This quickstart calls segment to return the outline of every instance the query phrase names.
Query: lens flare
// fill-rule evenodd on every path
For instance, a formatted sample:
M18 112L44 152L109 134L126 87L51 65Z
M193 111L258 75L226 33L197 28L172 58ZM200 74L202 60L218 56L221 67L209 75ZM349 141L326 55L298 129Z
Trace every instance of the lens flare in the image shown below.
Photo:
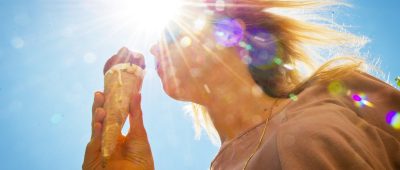
M249 51L249 55L252 59L251 65L256 67L261 68L264 66L271 65L271 61L275 58L276 58L277 50L276 38L270 33L266 30L262 29L254 28L252 29L248 29L246 35L246 40L249 45L250 43L250 48L246 48L247 51ZM276 64L281 65L283 61L279 61L278 63L275 62Z
M400 113L399 113L395 111L391 111L387 114L386 118L386 122L394 128L394 129L399 130L400 130Z
M277 57L274 58L274 63L278 65L281 65L283 61L282 60L281 58Z
M225 9L225 1L223 0L217 0L215 3L215 9L218 11L224 11Z
M271 33L267 30L263 29L258 26L248 26L245 32L242 24L245 24L236 19L221 15L215 14L215 20L212 20L214 39L217 44L209 47L211 49L219 49L227 47L234 47L238 49L240 59L245 63L260 70L268 70L277 66L281 66L289 70L294 70L294 66L289 63L287 64L278 56L281 54L282 48L280 47L278 39ZM190 22L192 24L181 24L174 22L170 23L165 31L165 39L167 43L172 43L181 40L181 37L190 34L195 34L202 30L208 21L202 16L194 16ZM211 0L210 3L216 3L215 7L223 7L222 3ZM182 25L185 25L186 29L182 28ZM192 40L195 40L192 35Z
M374 105L370 102L367 100L367 97L365 93L360 93L358 94L352 94L352 98L354 102L354 103L357 107L362 108L366 106L370 107L374 107Z
M328 88L329 93L333 96L338 96L345 95L347 90L347 89L343 84L342 82L338 81L331 81L333 82L329 83Z
M399 86L400 88L400 76L398 76L395 80L397 84L397 86Z
M294 94L290 94L289 97L290 99L294 101L298 101L298 96Z
M56 114L52 115L52 116L50 120L51 123L54 124L58 124L63 120L64 116L63 114Z
M188 36L184 36L186 37L181 38L180 43L183 48L189 47L192 43L191 37L190 39Z
M295 66L291 64L284 64L283 67L286 68L286 69L291 71L295 69Z
M243 39L244 35L244 31L242 27L238 21L234 19L230 18L224 18L215 23L214 24L214 32L216 40L217 43L225 47L232 47L238 45L241 40Z
M195 32L199 32L203 30L207 22L206 19L202 18L199 18L195 20L194 23L194 30Z

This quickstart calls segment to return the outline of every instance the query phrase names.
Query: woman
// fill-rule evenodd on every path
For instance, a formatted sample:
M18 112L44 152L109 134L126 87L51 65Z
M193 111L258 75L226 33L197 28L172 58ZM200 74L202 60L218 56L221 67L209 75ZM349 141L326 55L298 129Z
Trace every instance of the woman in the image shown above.
M212 169L400 169L400 133L398 125L392 118L397 117L400 110L400 92L387 84L361 71L362 62L353 58L358 56L353 52L351 57L332 60L313 70L318 54L329 55L322 50L354 51L365 44L365 40L354 35L337 31L324 25L300 20L280 14L275 8L311 10L322 9L339 3L332 1L306 0L290 0L286 1L274 0L237 0L223 3L207 0L205 12L197 8L187 8L185 17L170 26L171 32L152 48L152 53L156 57L157 71L162 81L164 91L174 99L193 102L195 123L201 123L211 137L216 134L221 142L221 147L210 167ZM143 124L140 106L140 95L132 97L130 122L132 126L126 137L121 136L120 145L107 166L110 169L154 169L151 151ZM93 107L93 137L87 147L83 169L101 169L100 150L100 141L103 119L106 114L102 108L104 100L102 93L97 92ZM208 21L188 24L200 17ZM315 73L305 77L307 68Z

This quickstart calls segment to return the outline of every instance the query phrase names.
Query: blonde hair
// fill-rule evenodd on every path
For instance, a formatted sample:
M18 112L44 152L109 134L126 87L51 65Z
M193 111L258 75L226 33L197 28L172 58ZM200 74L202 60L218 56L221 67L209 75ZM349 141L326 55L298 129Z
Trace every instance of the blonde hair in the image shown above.
M361 58L359 51L368 41L369 39L346 32L344 28L335 23L333 19L329 19L322 17L324 12L328 11L330 7L341 6L350 6L342 1L331 0L241 0L242 4L247 4L259 7L263 7L263 15L267 21L261 25L276 36L282 49L279 56L283 63L288 64L301 69L293 70L286 70L279 67L273 72L276 76L267 83L268 89L263 91L273 97L287 97L291 94L298 94L310 84L320 82L328 82L343 76L355 70L360 70L364 62ZM217 144L219 140L218 135L211 121L206 108L198 104L192 103L190 111L194 121L196 136L199 137L203 128L213 143ZM307 74L307 72L314 74Z

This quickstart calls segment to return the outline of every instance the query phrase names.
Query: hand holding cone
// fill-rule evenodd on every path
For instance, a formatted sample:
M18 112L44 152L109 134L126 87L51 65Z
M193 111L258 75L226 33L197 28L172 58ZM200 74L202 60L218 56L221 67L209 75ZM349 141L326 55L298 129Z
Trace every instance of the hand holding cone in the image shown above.
M86 148L84 161L82 167L83 170L112 169L133 169L154 170L154 164L151 149L143 122L143 117L141 107L141 96L140 91L143 78L144 60L143 56L139 54L131 52L127 49L123 48L115 55L108 60L104 68L105 80L105 92L96 92L92 112L92 137ZM127 136L123 136L120 132L127 117L128 113L130 126Z
M126 48L122 48L119 52L108 60L104 68L104 93L105 99L104 108L107 114L104 121L102 137L102 145L101 149L102 155L105 160L109 159L116 147L117 141L121 135L121 131L128 115L129 111L129 104L132 94L137 94L140 92L144 74L144 57L140 54L131 52Z

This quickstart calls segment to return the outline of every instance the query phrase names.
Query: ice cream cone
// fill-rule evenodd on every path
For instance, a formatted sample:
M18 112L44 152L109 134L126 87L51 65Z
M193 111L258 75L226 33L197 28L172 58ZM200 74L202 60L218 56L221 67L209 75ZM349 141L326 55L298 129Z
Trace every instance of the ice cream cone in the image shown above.
M118 138L121 136L121 131L129 113L129 105L132 94L140 92L144 74L144 57L140 54L131 52L126 48L122 48L119 52L108 60L104 68L104 91L105 99L104 108L107 113L103 123L102 143L101 152L104 160L108 160L113 153L116 147Z

